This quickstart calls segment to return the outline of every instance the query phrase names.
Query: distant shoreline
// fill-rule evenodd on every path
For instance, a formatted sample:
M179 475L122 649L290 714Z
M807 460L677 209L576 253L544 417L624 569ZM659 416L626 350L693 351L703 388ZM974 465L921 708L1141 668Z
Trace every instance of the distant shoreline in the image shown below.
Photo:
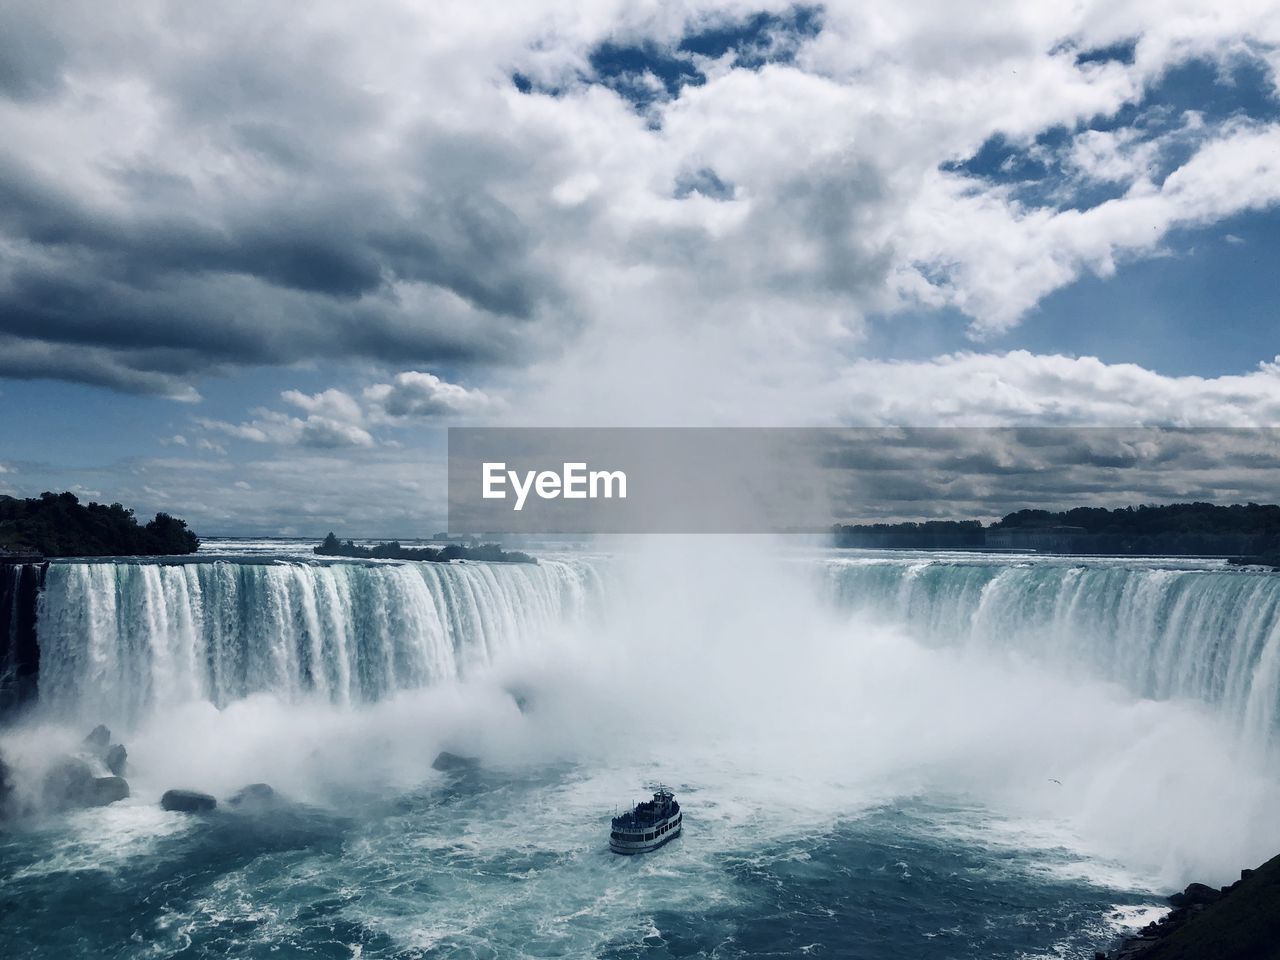
M1122 559L1149 560L1164 559L1187 560L1220 560L1236 566L1258 566L1280 569L1280 557L1267 558L1235 554L1209 553L1179 553L1163 552L1141 553L1092 553L1014 548L971 546L853 546L837 544L831 548L838 550L875 550L920 553L960 553L996 557L1063 557L1075 559Z
M919 522L836 525L832 530L834 545L839 548L930 550L944 549L1079 556L1219 558L1238 565L1280 566L1280 506L1256 504L1221 506L1205 503L1179 503L1160 506L1146 505L1113 509L1081 507L1059 512L1027 509L1014 512L986 526L979 520L935 520Z
M313 548L313 553L318 556L360 559L387 559L445 563L457 560L480 562L538 564L537 558L519 551L503 551L497 543L469 545L452 543L440 548L426 547L418 548L404 547L397 541L384 542L370 547L357 546L352 540L340 541L331 531L321 544Z

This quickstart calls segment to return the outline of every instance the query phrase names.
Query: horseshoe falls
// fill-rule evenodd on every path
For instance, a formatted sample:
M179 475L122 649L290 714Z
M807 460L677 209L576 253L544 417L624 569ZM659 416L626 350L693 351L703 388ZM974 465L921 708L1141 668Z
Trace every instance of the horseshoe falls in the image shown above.
M339 703L365 702L463 675L543 638L558 625L579 621L604 598L602 572L589 562L549 561L539 565L280 563L61 563L50 566L38 603L42 701L52 708L128 723L156 705L202 698L220 707L259 691L293 700L315 695ZM1254 734L1266 738L1275 727L1280 700L1280 577L1208 563L1038 560L996 561L953 555L942 558L882 557L824 562L829 598L838 606L891 625L935 646L966 646L1051 662L1113 679L1144 698L1194 698L1211 704Z
M24 812L0 829L0 950L29 957L703 957L1024 958L1086 956L1164 910L1163 895L1193 879L1223 883L1279 851L1280 576L1206 560L1123 560L943 553L802 552L749 538L652 537L620 542L609 552L555 554L534 565L319 562L284 542L206 544L194 562L50 562L37 588L0 593L0 622L21 623L39 647L35 695L0 726L0 749ZM40 807L42 777L100 722L128 749L129 798L100 808L58 812ZM683 835L651 855L621 858L608 853L609 817L660 782L674 789L685 816ZM210 815L164 812L158 798L172 787L208 791L219 803ZM253 810L229 802L243 786L269 782L277 799ZM442 750L471 761L433 764Z

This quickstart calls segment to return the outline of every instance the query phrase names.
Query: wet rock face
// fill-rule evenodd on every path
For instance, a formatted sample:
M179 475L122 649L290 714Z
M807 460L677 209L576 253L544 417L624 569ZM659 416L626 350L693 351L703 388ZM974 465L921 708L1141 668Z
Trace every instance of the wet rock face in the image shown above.
M127 782L119 776L96 777L90 765L82 759L75 757L65 757L56 762L46 773L41 790L42 805L47 809L56 811L102 806L127 798L131 794Z
M115 777L124 777L127 764L127 750L122 744L113 744L107 749L103 758L106 766Z
M127 751L123 744L111 743L111 730L101 723L90 732L83 742L84 752L102 761L114 776L123 777L126 768Z
M1190 883L1183 892L1171 895L1168 899L1170 904L1175 908L1179 908L1211 904L1222 898L1224 892L1202 883Z
M230 798L229 804L238 807L253 807L272 803L278 798L276 791L267 783L252 783L243 788Z
M38 601L48 564L34 558L23 560L0 558L0 718L36 699L40 655L36 627Z
M13 790L11 770L0 756L0 820L11 814L11 809Z
M215 809L217 804L216 799L211 795L197 791L181 789L172 789L165 792L161 799L161 807L167 811L194 813L211 811Z
M111 731L104 725L98 724L86 737L83 743L86 750L96 756L104 755L109 747L111 738Z
M0 818L22 816L43 812L61 812L107 805L130 797L130 788L123 776L126 764L127 750L120 744L111 744L111 731L104 725L98 725L84 739L80 749L74 754L55 757L38 782L34 791L24 791L24 800L20 805L14 786L14 771L0 759ZM110 776L98 776L105 771L110 771Z
M473 771L478 768L479 762L477 758L465 757L447 751L443 751L436 756L431 766L435 771L457 773L455 772Z
M40 795L44 806L51 810L63 810L85 805L81 799L92 792L93 772L87 761L73 757L65 757L54 763L47 772L43 781Z
M128 798L130 794L130 789L126 780L118 775L109 777L95 778L93 784L92 806L101 806Z
M1127 937L1110 953L1097 955L1106 960L1144 960L1148 957L1164 960L1260 960L1264 957L1280 957L1275 948L1280 942L1280 855L1256 869L1241 870L1241 879L1221 889L1197 882L1168 897L1173 910L1134 934Z

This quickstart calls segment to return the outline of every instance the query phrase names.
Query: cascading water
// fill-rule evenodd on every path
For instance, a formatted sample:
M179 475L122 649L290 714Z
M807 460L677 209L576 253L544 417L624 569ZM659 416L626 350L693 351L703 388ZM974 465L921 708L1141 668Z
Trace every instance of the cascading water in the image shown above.
M375 701L391 693L465 675L469 669L490 663L500 651L517 649L551 628L581 618L602 589L598 571L587 562L547 560L539 564L328 564L300 561L265 563L58 563L51 565L39 603L40 697L42 708L69 716L132 722L158 706L203 699L220 706L265 690L284 700L313 696L339 703Z
M862 615L897 624L929 644L980 647L1081 668L1123 685L1138 695L1156 699L1189 698L1214 705L1250 736L1265 742L1273 736L1280 718L1280 577L1268 572L1233 568L1219 562L1036 558L1014 560L952 556L926 558L881 556L831 560L826 566L827 586L834 601Z
M263 690L289 700L314 695L339 703L374 701L390 693L460 676L582 614L602 593L601 574L592 560L546 560L540 565L318 563L280 560L173 564L96 562L51 564L39 597L40 700L61 713L132 721L156 705L202 698L220 706ZM1280 722L1280 576L1212 563L955 556L911 557L875 555L828 560L824 565L827 593L839 606L896 626L932 645L980 647L1089 670L1146 698L1194 698L1215 706L1251 735L1267 740ZM0 590L10 657L19 641L19 593L31 602L36 583L18 565Z

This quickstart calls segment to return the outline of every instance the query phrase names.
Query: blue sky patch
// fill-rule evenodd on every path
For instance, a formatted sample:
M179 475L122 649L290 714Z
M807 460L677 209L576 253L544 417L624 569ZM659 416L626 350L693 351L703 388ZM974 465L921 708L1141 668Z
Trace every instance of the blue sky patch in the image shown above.
M674 43L650 39L608 39L587 52L590 72L580 78L584 83L597 83L612 89L640 111L666 99L677 98L684 87L701 85L707 80L699 62L706 58L717 59L732 53L736 66L757 70L769 63L792 63L801 44L822 31L822 7L801 4L782 13L760 12L740 20L726 20L691 31ZM516 71L512 76L513 85L522 93L539 92L559 96L561 89L540 87L527 75Z
M917 311L873 319L859 354L885 359L924 360L945 353L968 350L995 351L1025 349L1034 353L1094 356L1107 363L1135 363L1171 376L1198 375L1208 377L1246 373L1280 353L1280 326L1274 280L1266 265L1280 259L1280 221L1271 210L1238 215L1206 227L1173 231L1166 239L1167 256L1125 259L1112 277L1100 277L1086 270L1079 279L1048 295L1015 329L976 343L966 336L969 319L955 308Z
M1157 184L1191 157L1201 141L1194 125L1188 126L1188 114L1198 114L1207 129L1238 118L1261 122L1280 121L1280 105L1264 61L1243 55L1226 64L1194 59L1166 72L1138 103L1126 105L1114 115L1095 117L1073 129L1059 126L1040 133L1030 145L1009 142L1000 132L992 136L970 157L942 165L945 170L1012 187L1017 198L1028 205L1086 209L1123 194L1129 184L1079 180L1068 165L1070 147L1078 134L1089 130L1105 132L1135 130L1137 143L1161 140L1151 175ZM1092 61L1123 58L1125 50L1120 46L1079 55Z
M1130 65L1134 63L1136 51L1136 43L1133 39L1101 47L1079 51L1076 57L1076 64L1115 62Z

